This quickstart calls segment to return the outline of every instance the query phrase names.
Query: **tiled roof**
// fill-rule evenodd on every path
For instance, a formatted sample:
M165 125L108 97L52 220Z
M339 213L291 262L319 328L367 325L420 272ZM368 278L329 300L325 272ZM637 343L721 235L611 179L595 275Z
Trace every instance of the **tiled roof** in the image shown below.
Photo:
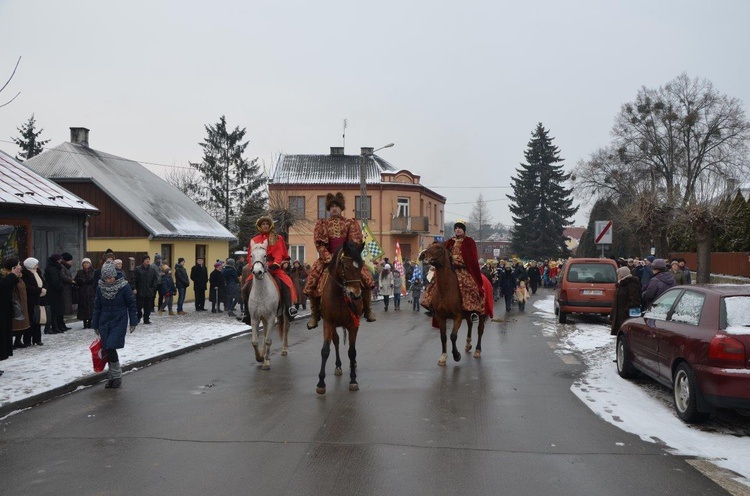
M397 172L396 168L386 161L376 155L364 157L360 155L281 155L278 160L271 181L275 184L359 184L361 162L365 160L366 179L367 184L381 184L381 172Z
M127 212L152 235L159 238L215 239L235 241L234 235L177 188L168 183L137 162L95 150L83 145L66 142L28 160L25 165L45 177L56 180L87 179L92 181Z
M4 152L0 151L0 205L5 206L10 205L44 209L57 209L94 214L99 212L97 208L78 197L57 184L41 176L28 168Z
M572 239L580 240L583 234L586 230L586 227L582 227L568 227L563 230L563 235Z

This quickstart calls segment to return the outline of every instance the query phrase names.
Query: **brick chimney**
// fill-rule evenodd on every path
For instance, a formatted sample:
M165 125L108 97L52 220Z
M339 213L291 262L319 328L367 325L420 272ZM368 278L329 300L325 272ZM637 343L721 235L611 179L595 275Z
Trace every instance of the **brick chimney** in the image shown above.
M374 149L374 147L361 147L361 155L364 156L369 156L373 155Z
M337 156L344 155L344 147L330 147L330 155L333 156Z
M74 144L79 144L88 147L89 145L89 129L82 127L70 127L70 142Z

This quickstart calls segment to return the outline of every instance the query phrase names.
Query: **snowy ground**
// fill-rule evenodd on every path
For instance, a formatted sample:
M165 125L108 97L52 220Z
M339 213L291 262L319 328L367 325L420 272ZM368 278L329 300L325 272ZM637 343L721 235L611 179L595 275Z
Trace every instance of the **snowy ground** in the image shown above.
M89 346L96 337L93 330L82 328L82 321L67 324L73 329L62 334L42 336L44 345L14 350L14 356L0 363L0 369L5 372L0 378L0 406L40 394L94 374ZM153 358L177 350L241 332L249 327L224 313L194 312L194 304L186 303L184 309L188 314L183 316L152 315L152 325L138 325L135 332L127 335L125 348L118 351L121 363L126 365Z
M574 384L571 389L595 414L623 430L637 435L645 441L663 444L669 451L680 455L702 458L742 475L737 481L750 488L750 419L729 411L721 411L705 424L696 426L687 425L677 417L673 408L670 390L646 378L630 381L620 378L613 362L615 354L615 338L609 334L609 327L601 323L581 323L582 319L573 324L556 324L554 313L553 295L549 295L546 299L533 302L538 315L549 319L542 326L545 335L558 337L562 344L561 353L574 353L586 363L588 369Z

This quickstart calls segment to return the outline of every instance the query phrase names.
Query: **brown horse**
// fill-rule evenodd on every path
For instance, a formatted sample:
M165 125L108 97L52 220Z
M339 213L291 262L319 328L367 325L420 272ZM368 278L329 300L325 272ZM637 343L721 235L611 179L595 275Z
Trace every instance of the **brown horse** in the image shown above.
M452 263L450 253L443 243L432 243L420 256L420 260L424 259L435 268L434 279L432 283L436 285L431 303L431 309L433 313L433 321L439 329L442 348L442 353L438 361L438 365L445 366L447 361L447 320L453 320L453 325L450 337L452 345L452 354L455 361L460 361L461 356L456 346L457 334L463 319L467 319L468 331L465 349L468 353L472 349L471 340L473 323L462 307L458 278ZM485 326L486 316L480 315L477 346L473 357L481 358L481 342Z
M337 327L344 327L344 342L346 342L346 332L349 331L349 344L348 355L350 363L350 376L349 391L357 391L359 387L356 378L356 340L363 308L362 301L363 293L361 279L361 269L363 262L361 255L364 244L347 242L334 253L328 267L327 279L324 285L321 295L321 316L323 321L324 343L321 353L322 360L316 392L324 395L326 391L325 378L325 366L330 353L330 345L332 340L335 348L336 360L335 375L342 375L341 362L339 351L339 337Z

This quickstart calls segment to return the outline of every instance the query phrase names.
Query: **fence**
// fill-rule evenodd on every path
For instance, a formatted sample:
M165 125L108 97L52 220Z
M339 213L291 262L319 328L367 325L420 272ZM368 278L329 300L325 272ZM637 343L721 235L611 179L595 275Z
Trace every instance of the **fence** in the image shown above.
M744 252L712 252L710 258L710 272L713 274L719 274L737 276L750 277L750 264L748 261L748 255ZM688 267L693 271L697 270L697 253L670 253L668 258L684 258Z

